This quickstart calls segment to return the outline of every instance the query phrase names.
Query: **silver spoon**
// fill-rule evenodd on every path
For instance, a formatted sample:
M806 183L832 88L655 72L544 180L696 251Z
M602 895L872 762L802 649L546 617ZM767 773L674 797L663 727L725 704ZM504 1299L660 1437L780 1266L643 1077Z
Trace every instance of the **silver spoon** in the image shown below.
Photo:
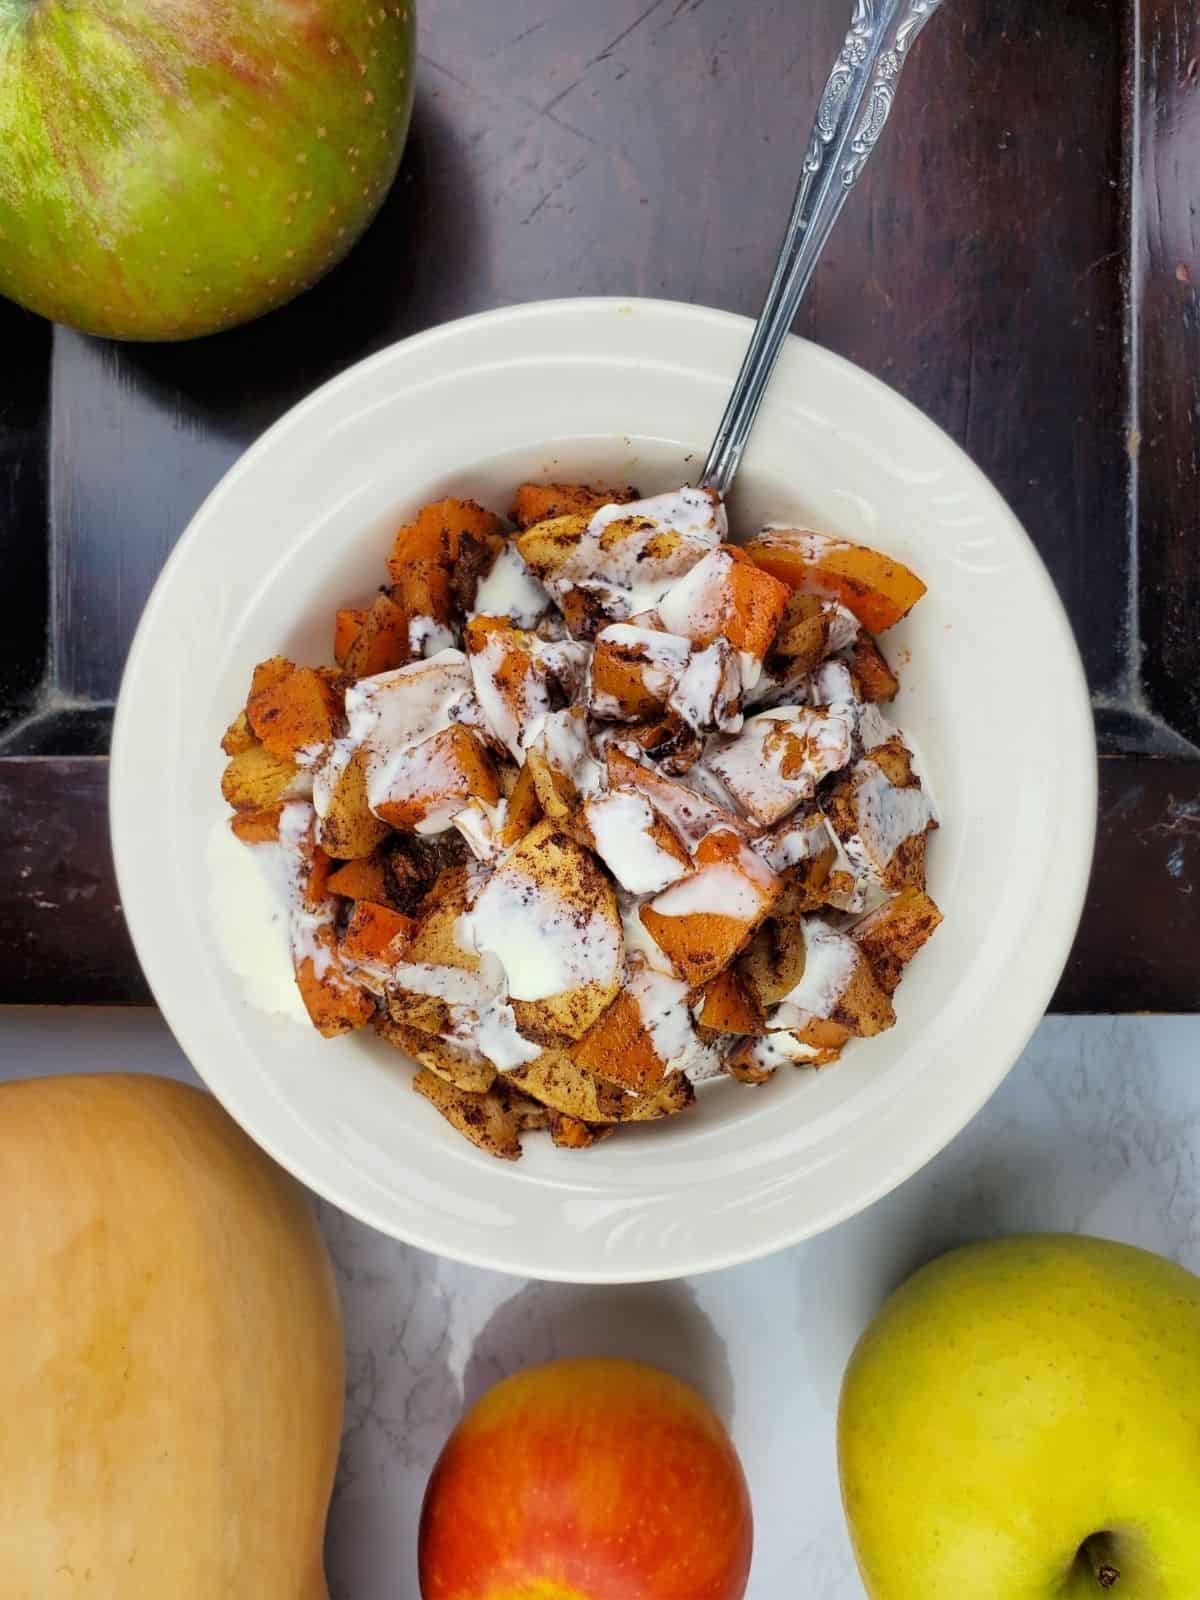
M819 258L846 199L875 146L892 108L896 85L913 41L942 0L855 0L850 28L819 103L791 215L768 293L700 479L700 486L729 493L773 371Z

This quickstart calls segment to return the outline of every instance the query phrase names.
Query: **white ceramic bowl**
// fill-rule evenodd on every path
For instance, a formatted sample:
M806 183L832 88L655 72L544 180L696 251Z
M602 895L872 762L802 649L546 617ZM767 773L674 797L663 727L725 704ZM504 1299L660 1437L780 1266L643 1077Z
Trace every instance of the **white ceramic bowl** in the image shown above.
M395 527L427 499L461 492L503 509L511 487L527 475L637 482L644 493L675 486L696 474L750 332L744 318L677 304L583 299L508 309L445 326L391 348L343 374L290 412L237 463L196 515L155 587L132 648L118 709L112 756L112 830L123 906L153 994L197 1071L250 1135L316 1192L391 1235L472 1263L540 1278L619 1282L685 1275L759 1256L828 1227L882 1195L940 1150L1001 1082L1044 1010L1069 951L1085 892L1094 839L1095 751L1085 680L1064 612L1032 544L993 488L945 435L884 385L825 351L793 338L784 354L730 507L735 529L777 519L825 529L893 551L926 579L929 595L887 639L904 681L894 717L913 736L943 821L930 846L930 888L947 918L898 991L898 1025L820 1074L784 1072L762 1090L723 1082L704 1089L693 1115L629 1131L587 1154L558 1151L534 1136L516 1166L480 1155L409 1090L409 1066L372 1036L324 1042L312 1031L253 1008L223 961L209 918L206 854L210 831L221 816L219 735L244 697L253 663L281 650L299 660L327 661L333 608L373 592Z

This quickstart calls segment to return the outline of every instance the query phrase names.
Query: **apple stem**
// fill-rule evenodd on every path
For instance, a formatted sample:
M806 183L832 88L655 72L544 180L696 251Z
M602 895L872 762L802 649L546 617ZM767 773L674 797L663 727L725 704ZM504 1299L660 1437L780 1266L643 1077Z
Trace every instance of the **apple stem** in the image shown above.
M1084 1542L1083 1550L1098 1584L1105 1592L1111 1589L1118 1583L1120 1572L1107 1557L1107 1539L1102 1535L1095 1535Z

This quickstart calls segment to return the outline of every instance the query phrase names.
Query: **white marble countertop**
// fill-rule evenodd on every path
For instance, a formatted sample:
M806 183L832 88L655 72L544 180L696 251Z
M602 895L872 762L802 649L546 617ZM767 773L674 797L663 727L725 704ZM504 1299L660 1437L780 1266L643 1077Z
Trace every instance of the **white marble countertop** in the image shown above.
M324 1205L321 1218L339 1274L347 1324L349 1376L342 1462L329 1525L328 1566L333 1600L418 1600L414 1534L426 1476L461 1408L499 1377L530 1363L571 1354L621 1354L651 1360L696 1383L730 1424L745 1463L756 1514L756 1550L749 1594L759 1600L800 1593L828 1600L861 1600L838 1501L833 1429L840 1374L858 1333L885 1293L918 1265L951 1245L989 1234L1036 1229L1087 1231L1147 1246L1200 1269L1200 1018L1048 1019L993 1101L938 1159L873 1209L818 1239L760 1263L674 1284L610 1289L535 1284L450 1263L390 1241ZM58 1071L141 1070L192 1076L156 1013L16 1010L0 1012L0 1078Z

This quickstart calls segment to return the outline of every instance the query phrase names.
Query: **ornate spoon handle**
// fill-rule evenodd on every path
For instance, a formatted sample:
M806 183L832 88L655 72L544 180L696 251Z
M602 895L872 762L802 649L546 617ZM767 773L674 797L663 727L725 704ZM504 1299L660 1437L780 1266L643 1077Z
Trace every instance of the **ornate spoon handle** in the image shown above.
M774 367L825 244L848 195L873 150L891 111L898 80L912 42L942 0L856 0L849 31L819 104L791 214L771 284L701 478L701 485L727 494L733 482Z

